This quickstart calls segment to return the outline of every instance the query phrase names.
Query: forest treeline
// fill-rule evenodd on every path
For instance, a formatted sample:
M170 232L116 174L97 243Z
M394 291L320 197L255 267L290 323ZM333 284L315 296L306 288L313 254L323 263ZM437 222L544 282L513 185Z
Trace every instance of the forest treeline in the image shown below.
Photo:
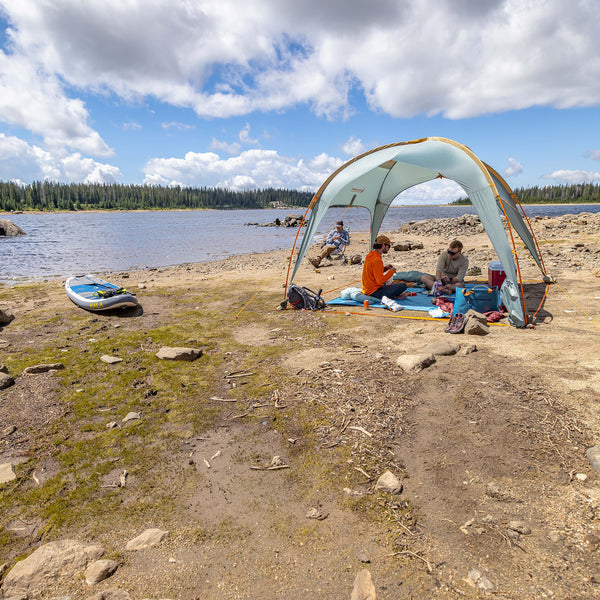
M247 209L289 207L305 207L309 205L313 193L282 189L267 189L237 192L219 188L166 187L142 185L108 184L90 184L78 183L66 184L44 181L21 186L11 182L0 182L0 212L35 210L43 211L62 210L70 211L89 210L133 210L156 209Z
M513 191L522 204L551 204L572 203L591 204L600 202L600 184L595 184L588 183L584 184L562 185L540 187L516 188ZM471 201L467 198L462 198L452 203L455 205L470 205Z
M67 184L44 181L22 186L11 182L0 182L0 212L37 210L42 211L62 210L69 211L94 210L204 209L244 209L304 207L309 206L313 193L273 188L238 192L220 188L169 187L127 184L93 184L75 183ZM600 184L576 184L556 186L518 188L513 191L523 204L600 203ZM469 198L463 198L451 203L455 205L471 205Z

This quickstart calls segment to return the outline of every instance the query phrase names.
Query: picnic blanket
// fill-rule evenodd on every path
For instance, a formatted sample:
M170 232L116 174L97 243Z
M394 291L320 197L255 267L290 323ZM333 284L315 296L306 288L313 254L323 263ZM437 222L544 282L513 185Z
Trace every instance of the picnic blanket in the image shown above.
M415 292L416 296L410 296L405 299L396 299L396 301L404 310L421 311L429 312L432 309L436 308L436 298L429 295L429 291L423 287L417 286L413 286L406 291L411 292ZM340 306L363 307L363 301L359 300L345 299L340 296L325 303L331 306ZM371 298L369 305L370 308L385 308L381 302ZM450 295L444 295L444 298L454 304L455 294ZM465 288L469 289L482 284L474 283L467 283ZM442 311L447 317L449 311Z

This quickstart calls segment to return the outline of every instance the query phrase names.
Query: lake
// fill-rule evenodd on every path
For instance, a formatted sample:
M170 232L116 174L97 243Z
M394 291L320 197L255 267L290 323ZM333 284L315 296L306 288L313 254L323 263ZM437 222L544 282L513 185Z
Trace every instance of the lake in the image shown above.
M267 223L290 214L303 213L302 209L289 210L267 210L106 212L15 214L0 214L0 218L7 218L23 229L28 235L11 238L0 238L0 283L9 284L38 279L69 276L74 274L132 270L222 259L232 255L291 248L296 234L295 228L246 226L247 223ZM472 206L399 206L388 209L381 231L397 230L403 223L425 219L454 217L476 212ZM368 211L356 209L333 209L329 210L319 227L318 236L324 235L341 216L351 232L367 232L369 224ZM529 216L571 214L583 212L600 212L600 204L587 205L533 205L524 207Z

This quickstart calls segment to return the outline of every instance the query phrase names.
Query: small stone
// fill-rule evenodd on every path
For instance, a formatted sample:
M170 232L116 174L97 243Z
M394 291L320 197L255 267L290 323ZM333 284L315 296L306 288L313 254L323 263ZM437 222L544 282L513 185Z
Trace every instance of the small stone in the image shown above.
M193 361L202 355L202 350L200 349L181 347L167 347L165 346L160 349L158 353L156 353L156 357L162 360L176 360Z
M51 363L49 364L42 364L26 367L23 371L24 374L38 374L56 370L60 370L64 369L64 365L61 363Z
M108 364L115 364L123 361L123 359L121 358L111 356L107 355L102 355L100 359L102 361Z
M141 418L141 416L139 412L129 412L122 420L123 423L133 420L137 420Z
M160 543L167 536L169 532L155 528L151 528L146 530L138 536L127 542L126 549L132 551L154 546Z
M108 429L112 429L117 427L119 425L114 421L112 421L108 423L107 422L106 427Z
M4 428L0 436L1 438L7 437L13 433L17 430L17 426L11 425L9 426Z
M417 373L435 363L437 358L432 354L413 354L415 355L406 354L398 357L396 361L397 365L401 367L406 372L412 372Z
M104 560L99 560L92 563L86 568L85 575L86 583L91 586L96 584L106 579L115 573L118 567L118 563L114 560L102 559Z
M366 569L362 569L356 576L350 600L376 600L376 592L370 572Z
M7 374L5 373L0 373L0 390L5 389L11 386L15 383L13 378Z
M518 532L518 533L523 535L527 535L531 534L531 529L525 522L516 520L508 522L508 529L514 531Z
M398 494L402 492L403 488L402 484L399 480L391 471L387 470L380 476L375 485L375 490L389 493L394 494Z
M0 484L7 483L16 479L16 475L13 470L13 465L10 463L0 464Z
M584 543L587 549L592 552L596 551L600 545L600 537L593 533L587 533L584 538Z
M10 323L15 318L14 315L10 314L3 310L0 310L0 325L6 325Z
M357 560L363 563L370 563L370 559L366 552L362 551L357 551L356 556Z

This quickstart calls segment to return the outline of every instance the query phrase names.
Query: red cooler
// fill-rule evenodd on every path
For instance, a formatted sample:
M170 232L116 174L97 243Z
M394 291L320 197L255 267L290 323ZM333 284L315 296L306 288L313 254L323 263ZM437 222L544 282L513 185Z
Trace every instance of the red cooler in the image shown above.
M488 285L491 287L497 286L499 289L506 278L506 274L500 261L491 261L488 266Z

